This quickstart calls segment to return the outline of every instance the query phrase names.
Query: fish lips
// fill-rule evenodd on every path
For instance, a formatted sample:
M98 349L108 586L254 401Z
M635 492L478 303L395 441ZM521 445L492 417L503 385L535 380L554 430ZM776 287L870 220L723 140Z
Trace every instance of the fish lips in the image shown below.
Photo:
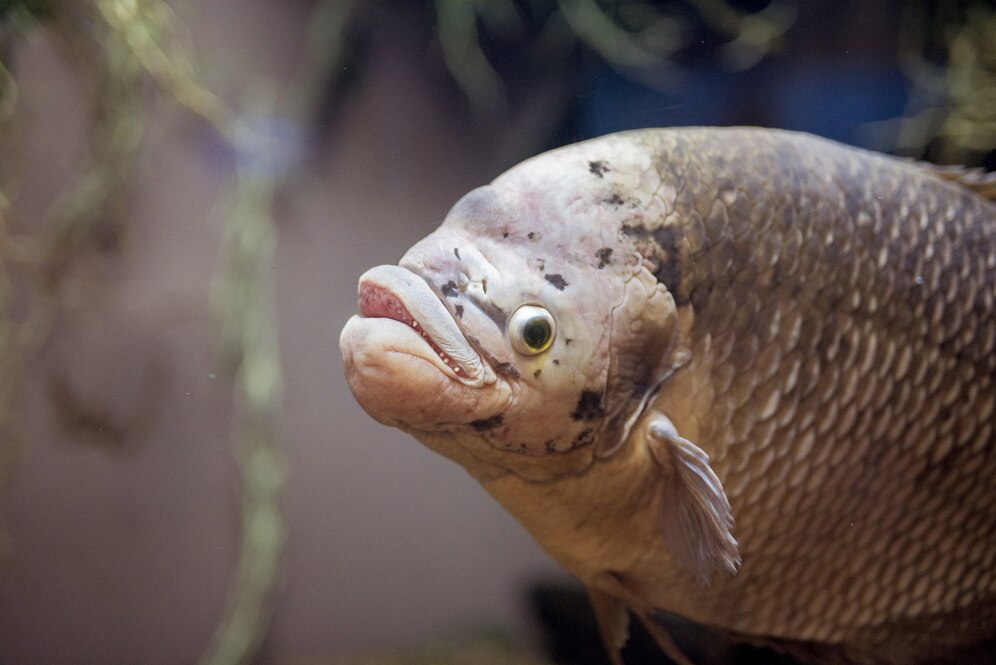
M452 409L453 390L482 387L496 383L497 377L491 368L469 344L444 304L422 277L400 266L378 266L368 271L360 278L358 293L360 315L352 317L343 329L340 338L340 348L349 384L358 401L377 420L393 425L401 424L416 425L414 421L441 415Z
M419 275L405 268L393 265L382 265L369 270L359 279L358 298L361 318L388 319L404 323L411 331L399 340L415 355L430 361L446 375L467 386L478 387L495 382L496 376L468 342L449 311L427 282Z

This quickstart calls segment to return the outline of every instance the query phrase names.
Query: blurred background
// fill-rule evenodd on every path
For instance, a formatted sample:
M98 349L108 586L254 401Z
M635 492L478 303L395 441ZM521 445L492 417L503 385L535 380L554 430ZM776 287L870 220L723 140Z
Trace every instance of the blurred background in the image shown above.
M373 264L391 263L437 224L458 196L538 151L621 129L658 126L751 124L808 131L859 146L944 163L996 167L996 13L990 3L967 0L411 0L0 0L0 663L406 664L411 663L606 663L582 595L517 525L461 469L364 415L346 387L337 348L338 331L355 310L356 277ZM740 648L677 621L673 630L699 663L785 662L776 655ZM627 653L629 663L667 662L638 636Z

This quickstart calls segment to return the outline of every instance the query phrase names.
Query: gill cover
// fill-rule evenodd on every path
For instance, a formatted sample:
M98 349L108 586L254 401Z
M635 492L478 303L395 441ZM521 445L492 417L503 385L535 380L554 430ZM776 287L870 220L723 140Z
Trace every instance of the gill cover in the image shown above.
M633 426L658 388L685 360L685 354L678 349L679 328L677 310L673 296L641 263L624 283L623 300L613 310L611 316L611 346L614 351L611 357L606 392L608 399L606 410L607 415L596 450L596 457L605 458L615 453L627 439Z

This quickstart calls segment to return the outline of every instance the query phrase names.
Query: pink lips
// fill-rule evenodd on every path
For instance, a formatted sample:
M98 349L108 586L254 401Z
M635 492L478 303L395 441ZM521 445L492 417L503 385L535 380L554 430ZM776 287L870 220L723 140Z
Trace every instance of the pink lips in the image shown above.
M411 326L414 320L407 309L395 295L386 289L372 284L365 283L360 286L358 301L359 309L362 316L370 318L387 318L399 321Z
M361 283L359 291L358 304L361 315L368 318L387 318L404 323L420 334L442 361L457 374L464 374L465 370L448 356L442 350L432 339L412 316L398 297L390 291L375 284Z

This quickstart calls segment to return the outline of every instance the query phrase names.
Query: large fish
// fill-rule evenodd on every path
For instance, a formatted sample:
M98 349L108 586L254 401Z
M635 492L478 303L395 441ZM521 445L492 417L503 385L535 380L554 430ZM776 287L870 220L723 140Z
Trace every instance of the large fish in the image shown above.
M625 132L562 148L526 161L459 200L437 230L409 250L397 266L374 267L359 279L359 314L347 323L339 340L347 378L358 401L376 421L402 429L464 467L529 530L548 553L587 587L614 664L626 636L628 611L641 619L672 657L683 660L658 622L661 611L676 613L751 641L771 644L808 661L850 663L991 662L996 634L996 315L996 186L984 175L935 169L800 134L756 129L678 129Z

